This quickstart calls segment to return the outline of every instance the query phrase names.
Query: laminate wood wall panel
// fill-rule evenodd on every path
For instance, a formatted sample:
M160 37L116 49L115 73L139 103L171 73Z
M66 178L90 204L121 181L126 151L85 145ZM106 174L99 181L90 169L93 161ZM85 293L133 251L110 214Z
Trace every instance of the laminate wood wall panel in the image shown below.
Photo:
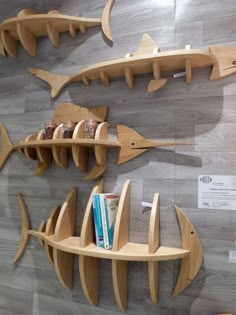
M218 312L236 312L236 266L228 262L228 250L232 248L232 240L236 227L236 215L235 211L203 210L197 209L197 175L203 174L236 175L236 148L235 144L236 116L236 75L213 82L209 81L210 69L194 69L192 84L187 84L184 78L172 79L172 73L164 74L168 79L167 85L157 93L149 95L146 89L152 75L137 76L134 90L128 89L124 79L115 79L107 89L99 82L93 82L88 88L77 83L70 84L56 100L51 100L48 85L28 74L26 70L30 66L40 67L64 74L72 73L88 65L109 59L117 58L137 50L142 35L145 31L154 38L162 50L181 48L190 43L193 48L203 48L215 44L236 44L235 30L236 26L236 5L234 0L191 0L116 0L112 11L111 24L114 41L113 48L105 43L99 27L91 29L84 35L78 34L75 40L67 34L61 35L61 49L55 49L47 36L38 40L37 58L30 58L21 46L16 60L0 56L0 119L6 126L13 143L42 128L43 123L51 118L53 110L60 102L69 101L83 105L110 105L109 119L111 138L116 136L115 124L120 123L129 126L151 139L191 141L197 145L153 149L122 166L116 166L117 150L110 150L108 168L105 177L105 191L120 191L126 178L131 178L130 240L147 243L150 209L141 207L142 200L151 202L155 192L161 192L161 244L168 246L181 246L180 234L173 205L177 204L188 215L199 234L204 248L204 261L200 272L190 286L178 298L172 299L171 295L177 279L180 265L179 261L160 263L160 303L156 306L150 302L147 267L145 263L133 262L129 264L128 299L128 314L193 315L208 315ZM19 264L13 266L12 261L18 245L21 221L16 194L19 190L23 195L29 210L33 228L37 228L42 220L47 218L52 208L63 201L72 186L78 186L78 206L76 226L76 234L80 232L84 210L94 183L84 181L84 175L76 169L71 158L68 170L59 169L54 163L40 178L33 175L37 162L27 160L24 156L13 153L0 174L0 315L51 315L55 314L112 315L121 314L115 302L112 285L111 263L108 259L101 262L100 288L100 299L99 308L88 305L81 288L77 259L74 266L74 286L72 290L62 288L51 265L37 239L30 239L27 249ZM0 5L0 19L13 16L25 7L43 13L55 8L65 14L100 17L106 1L102 0L32 0L1 0ZM91 155L90 166L95 162Z

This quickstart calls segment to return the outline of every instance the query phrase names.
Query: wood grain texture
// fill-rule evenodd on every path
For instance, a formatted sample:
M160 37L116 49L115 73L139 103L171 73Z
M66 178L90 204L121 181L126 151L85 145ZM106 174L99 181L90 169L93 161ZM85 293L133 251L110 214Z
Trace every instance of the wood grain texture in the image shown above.
M198 48L204 49L208 46L230 45L235 46L236 4L234 0L196 0L192 1L178 0L159 1L147 0L116 0L111 13L111 29L114 41L112 49L104 44L99 27L91 28L83 35L79 33L73 41L68 33L62 34L61 49L55 49L47 37L40 39L37 45L37 56L32 59L20 45L17 59L0 57L0 116L6 127L13 144L42 129L41 123L50 120L57 105L67 102L95 108L101 104L109 105L109 121L111 133L116 135L115 124L126 124L150 140L177 141L191 141L198 145L153 149L131 161L119 166L115 165L117 158L116 150L109 151L108 166L105 176L105 192L120 192L125 179L130 177L132 181L130 219L130 241L147 243L150 208L144 209L141 205L142 201L152 202L154 192L159 192L161 196L161 228L160 232L161 244L165 246L181 246L181 239L173 204L183 208L198 232L204 249L204 261L199 275L186 290L175 299L170 298L180 270L179 263L159 263L159 303L153 305L150 300L147 263L129 262L128 315L146 314L151 315L211 315L217 313L236 313L235 297L236 293L236 280L235 265L228 262L228 249L234 249L232 240L236 224L235 211L205 210L197 209L197 176L201 174L236 175L236 155L235 144L236 118L235 75L216 81L208 81L210 73L208 69L192 70L192 84L186 84L186 78L172 79L172 72L161 76L169 82L156 93L149 95L146 90L149 82L154 78L153 74L135 77L135 89L129 89L124 79L115 80L105 89L100 82L93 81L90 86L70 84L56 101L52 100L46 84L28 74L25 69L32 66L67 75L93 64L123 56L138 49L142 35L147 32L163 51L185 48L185 44L191 44L193 49ZM17 268L11 266L18 244L21 222L16 193L20 190L27 204L33 228L37 229L41 221L47 217L55 204L62 204L66 193L74 186L79 187L76 228L76 235L80 235L83 214L94 183L85 181L72 162L66 172L54 164L40 177L31 176L37 164L21 155L13 153L1 172L0 181L0 297L0 314L7 315L67 314L74 315L81 313L85 315L121 315L113 295L111 261L102 261L100 271L99 307L90 306L83 295L78 272L74 273L74 288L71 292L62 288L44 252L35 239L31 238L25 254ZM54 9L69 15L101 18L106 0L61 1L14 0L0 2L1 21L11 16L16 16L20 10L27 7L36 12L47 12ZM91 155L89 164L94 165L95 159Z

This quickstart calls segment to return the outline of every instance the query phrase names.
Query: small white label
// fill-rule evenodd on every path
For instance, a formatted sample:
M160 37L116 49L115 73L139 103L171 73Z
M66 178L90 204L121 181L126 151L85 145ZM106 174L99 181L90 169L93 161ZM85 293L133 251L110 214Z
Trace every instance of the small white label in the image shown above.
M198 208L207 209L213 209L232 210L236 210L236 176L227 176L205 175L199 175L198 178Z
M152 203L144 202L143 200L142 205L143 206L152 208L153 204Z
M234 263L236 263L236 250L229 250L229 262Z

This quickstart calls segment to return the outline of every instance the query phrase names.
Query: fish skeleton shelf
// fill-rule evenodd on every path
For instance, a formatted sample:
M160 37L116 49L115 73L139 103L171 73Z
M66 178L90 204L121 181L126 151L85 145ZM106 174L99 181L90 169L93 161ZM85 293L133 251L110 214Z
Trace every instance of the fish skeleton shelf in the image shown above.
M193 144L188 142L154 142L146 139L132 129L123 125L117 125L118 141L113 141L108 139L108 123L104 121L107 115L107 107L105 106L89 110L72 104L61 104L56 110L53 119L60 125L55 129L52 140L43 140L44 129L37 134L29 135L24 141L20 141L12 145L4 125L0 122L0 131L2 138L2 151L0 154L0 170L2 169L12 151L16 150L20 153L24 154L27 158L39 161L35 174L39 175L50 166L52 158L59 167L67 168L68 164L68 149L71 149L74 162L77 168L86 173L88 166L88 161L89 149L93 148L97 164L85 179L91 180L95 179L102 175L105 171L107 166L107 154L109 148L118 149L119 151L117 164L121 164L126 162L154 147L185 145ZM96 129L95 139L86 139L85 130L85 119L91 118L101 122ZM63 126L62 122L69 120L78 122L75 128L71 139L63 139Z
M162 72L167 71L173 71L184 70L186 73L186 80L189 84L192 79L192 69L210 66L213 66L210 80L216 80L235 73L236 71L236 47L218 46L211 46L208 51L198 49L180 50L161 52L157 44L146 34L144 34L139 49L135 53L129 54L126 57L99 63L88 67L77 73L68 76L60 75L37 68L29 68L30 73L47 82L51 87L51 97L57 97L65 87L70 83L79 81L88 86L92 80L101 80L106 87L110 85L110 81L114 78L124 76L129 88L134 88L136 75L152 73L154 78L148 83L148 92L154 92L160 89L167 83L167 78L162 77Z
M103 258L112 260L112 277L115 296L118 306L123 310L127 310L128 261L143 261L148 262L149 284L151 299L153 303L158 303L158 262L182 259L180 271L176 286L173 293L174 297L184 290L193 280L199 271L203 257L203 250L197 233L189 219L184 214L181 209L176 207L177 216L179 221L182 237L182 248L177 248L160 246L160 198L158 192L154 195L150 218L149 231L149 239L148 244L134 243L129 242L130 183L129 179L126 181L121 192L114 232L114 237L112 250L106 250L96 246L95 241L93 217L93 194L103 192L103 179L93 189L85 211L80 237L74 236L75 228L75 219L77 195L77 188L73 188L66 199L62 207L56 206L52 211L48 220L40 225L39 231L31 230L29 215L22 196L19 193L18 196L22 219L20 244L13 262L17 262L24 252L30 235L37 237L45 249L50 262L53 264L58 277L62 285L67 288L71 288L73 280L73 260L74 254L79 255L79 271L83 290L88 302L94 305L98 305L99 287L99 261Z
M29 9L24 9L19 12L17 17L6 19L0 25L0 32L1 36L0 41L0 53L3 55L7 55L15 58L17 54L18 41L20 41L25 50L32 56L36 56L37 44L37 37L48 35L52 43L56 48L60 48L60 33L65 32L69 32L72 37L75 38L79 29L82 34L84 34L88 28L101 25L104 34L108 39L112 41L112 37L109 24L110 15L114 0L108 0L103 12L101 19L70 16L61 14L59 11L55 10L50 11L46 14L37 14Z

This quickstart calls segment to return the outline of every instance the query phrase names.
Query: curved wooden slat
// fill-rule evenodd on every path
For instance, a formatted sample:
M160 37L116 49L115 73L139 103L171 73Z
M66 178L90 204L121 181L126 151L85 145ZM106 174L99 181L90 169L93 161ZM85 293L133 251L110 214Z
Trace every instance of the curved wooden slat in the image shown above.
M38 229L39 232L44 233L46 228L46 222L47 221L43 220L40 225ZM45 244L43 240L41 239L43 238L38 238L38 241L41 246L44 246Z
M118 251L128 242L129 232L129 220L130 198L130 182L131 181L127 180L124 185L121 194L117 214L114 232L113 244L112 251ZM113 285L116 301L121 310L125 311L127 308L127 292L128 270L128 261L112 260L112 271Z
M160 245L160 197L158 193L155 193L153 200L153 203L150 217L149 230L148 252L153 255L158 249ZM157 262L148 262L149 285L150 293L152 302L156 304L158 301L158 283L159 279L158 272L159 263Z
M37 145L36 150L38 158L39 161L47 165L48 166L50 165L52 157L52 154L51 149L47 148L43 148L38 146ZM36 140L43 140L44 129L42 129L38 134Z
M59 32L53 24L49 23L46 26L48 35L50 39L50 40L54 47L59 48L60 46L60 34Z
M0 37L0 54L4 56L6 56L6 52L3 45L1 38L1 35Z
M182 236L182 240L183 248L184 249L190 250L190 255L182 260L181 267L178 279L173 295L175 297L187 287L192 281L198 272L202 263L203 256L203 252L200 240L196 231L191 222L183 212L180 208L176 207L176 210L180 226Z
M110 85L110 79L108 75L105 71L100 71L99 75L100 73L100 78L106 88L107 87Z
M58 250L54 248L53 251L53 257L54 267L59 280L64 287L67 288L72 288L73 278L73 254L68 253Z
M154 254L159 247L160 245L160 197L158 193L155 193L154 195L152 208L150 217L149 226L149 237L148 246L149 246L148 250L150 254Z
M113 5L115 0L108 0L104 9L103 12L101 20L102 22L102 28L103 32L107 38L111 41L112 41L112 36L110 28L110 16Z
M1 40L5 50L10 57L15 58L17 57L17 40L10 35L8 31L4 30L2 30L1 33Z
M127 299L128 279L128 262L126 261L112 260L112 273L113 285L116 301L118 305L122 311L126 311L127 309Z
M158 302L158 297L159 281L159 277L158 273L159 267L159 262L148 262L148 266L149 284L150 294L152 302L152 303L157 304Z
M68 152L67 148L58 146L52 146L52 152L53 158L55 162L58 166L66 169L68 166ZM59 124L61 125L57 126L53 134L53 139L56 140L63 139L63 124Z
M74 234L75 224L75 218L77 199L77 189L75 186L70 192L67 197L62 206L61 209L56 225L55 230L55 241L60 241L72 236Z
M21 216L22 220L21 227L21 236L17 252L14 258L13 262L16 263L20 258L23 254L25 250L29 237L28 231L30 230L30 220L28 211L24 201L21 194L19 193L17 194L18 198L19 205L21 212Z
M94 180L100 177L105 172L106 168L106 166L96 166L98 165L94 166L92 170L89 174L85 179L88 180Z
M85 147L77 145L72 145L72 154L75 165L82 171L87 171L88 165L88 159L89 151L87 147ZM79 138L84 139L85 137L85 122L86 121L82 120L76 126L73 133L73 137L71 138L75 139Z
M35 148L27 148L27 147L23 149L23 152L28 159L35 160L37 159L37 153ZM37 134L33 134L26 137L25 142L30 142L28 141L36 140L37 138Z
M36 56L37 44L37 39L35 35L20 22L19 21L16 25L17 33L19 38L22 45L29 54L31 56Z
M20 17L25 17L26 16L35 14L35 12L33 10L29 9L23 9L20 11L19 12L17 16Z
M79 23L79 27L81 34L85 34L86 32L86 25L82 23Z
M98 193L102 193L104 188L104 183L103 179L99 181L99 182L93 189L91 193L90 197L88 201L83 220L80 237L80 245L81 247L85 247L89 245L94 242L95 239L93 213L93 198L94 194Z
M112 250L115 251L119 251L123 245L124 246L128 241L129 235L129 222L130 200L130 180L126 180L123 187L120 197L118 209L116 219L114 231L113 245Z
M73 188L67 197L62 207L56 223L54 238L55 241L58 242L73 235L75 227L75 217L77 198L77 188ZM72 288L73 266L73 254L64 252L60 250L53 248L53 259L55 270L60 281L64 287L68 288Z
M100 145L95 145L94 148L96 160L98 166L106 166L107 164L107 151L109 149L105 147ZM96 130L95 136L95 140L107 140L108 138L108 124L107 122L103 122L99 124Z
M54 234L55 230L56 223L60 212L60 206L58 205L54 207L48 219L46 224L45 235L50 236ZM53 247L51 247L46 241L45 244L45 249L49 260L53 265Z
M100 260L101 259L92 257L86 256L79 256L79 268L81 283L85 296L90 304L95 305L99 304L98 303L99 291L99 276Z
M76 28L73 24L69 24L69 32L72 38L76 38L77 34L77 32Z

